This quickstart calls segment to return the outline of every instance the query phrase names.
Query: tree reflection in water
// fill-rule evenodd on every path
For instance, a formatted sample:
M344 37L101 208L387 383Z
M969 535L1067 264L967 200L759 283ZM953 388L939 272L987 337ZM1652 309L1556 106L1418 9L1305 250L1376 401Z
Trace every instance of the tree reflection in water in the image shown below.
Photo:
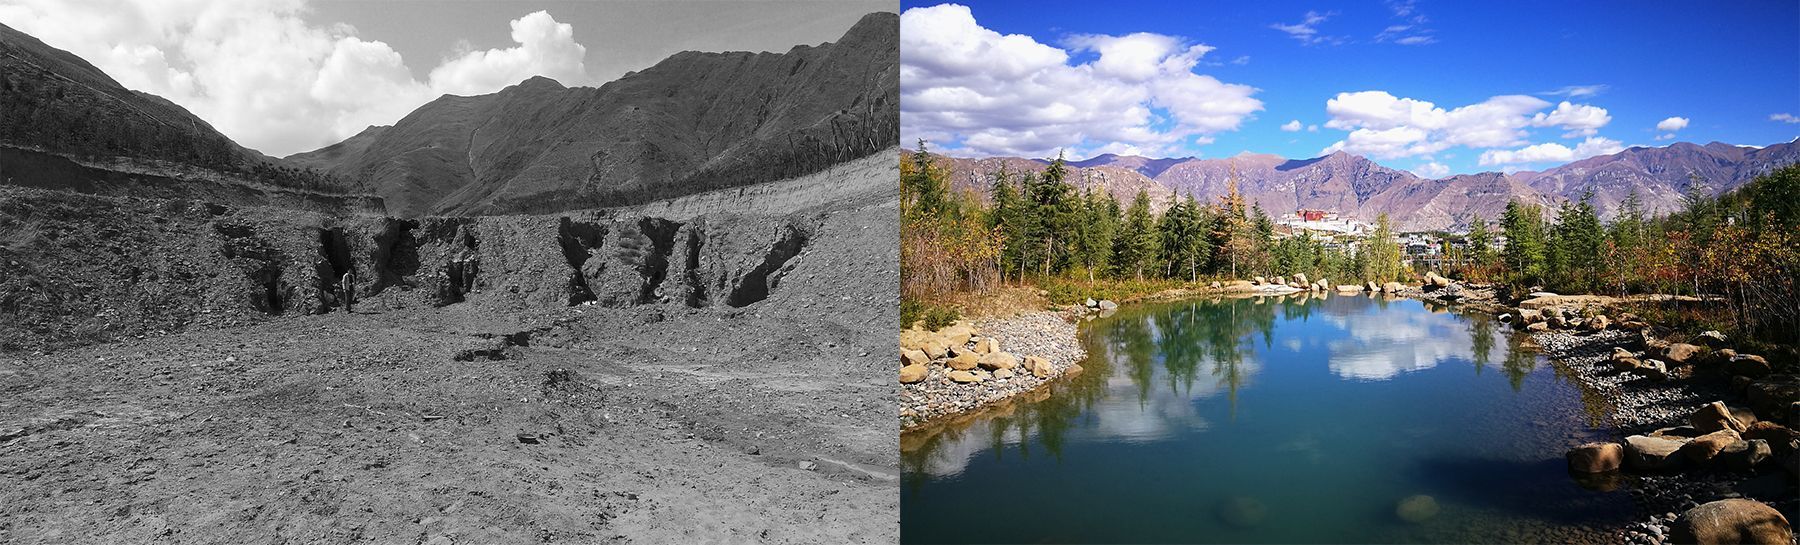
M1135 392L1137 412L1158 411L1156 388L1164 388L1184 405L1194 398L1222 392L1228 396L1232 418L1236 418L1239 391L1251 384L1263 364L1255 347L1260 336L1265 353L1272 352L1276 322L1308 322L1317 313L1346 331L1387 331L1396 326L1382 313L1362 314L1355 305L1326 307L1327 296L1302 293L1293 296L1197 300L1160 304L1135 305L1085 325L1082 338L1088 357L1084 372L985 411L902 434L902 471L913 485L933 477L932 470L955 473L973 455L1026 458L1046 454L1059 461L1074 429L1099 427L1107 412L1096 408L1111 396ZM1420 358L1434 360L1420 364L1425 369L1446 358L1471 362L1477 375L1499 358L1499 367L1514 392L1521 391L1528 375L1539 366L1540 358L1523 335L1513 335L1490 316L1465 314L1467 341L1426 332L1427 337L1378 337L1354 347L1364 351L1393 351L1393 359ZM1607 409L1599 396L1579 387L1591 422L1597 425ZM1440 345L1468 342L1460 348L1424 349L1417 343L1433 341ZM1424 302L1425 309L1433 313L1451 312L1451 307ZM1386 309L1393 299L1370 295L1374 306ZM1187 422L1160 422L1164 425L1206 425L1195 417ZM1164 415L1163 421L1192 415Z

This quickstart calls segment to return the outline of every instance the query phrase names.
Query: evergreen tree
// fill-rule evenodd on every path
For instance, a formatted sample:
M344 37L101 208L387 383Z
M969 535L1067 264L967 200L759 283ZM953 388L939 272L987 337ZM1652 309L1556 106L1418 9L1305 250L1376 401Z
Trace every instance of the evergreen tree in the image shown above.
M993 175L992 189L993 211L989 216L991 230L1001 236L1004 244L1000 256L999 270L1003 281L1009 270L1017 277L1028 269L1028 213L1011 174L1003 167Z
M927 147L927 142L921 138L918 142L918 149L912 156L912 164L910 169L901 174L902 204L908 204L906 211L918 217L933 217L940 214L948 201L948 189Z
M1153 220L1150 210L1150 201L1146 190L1140 190L1124 213L1124 222L1118 236L1115 239L1113 263L1121 275L1130 274L1142 280L1144 271L1155 251L1156 243Z
M1514 277L1515 282L1526 285L1541 283L1543 279L1546 249L1543 234L1542 209L1538 206L1510 200L1500 220L1502 231L1507 240L1504 253L1505 263Z
M1472 215L1470 222L1470 230L1466 238L1468 249L1468 258L1478 267L1485 267L1491 264L1494 257L1492 235L1487 226L1486 221L1479 213Z

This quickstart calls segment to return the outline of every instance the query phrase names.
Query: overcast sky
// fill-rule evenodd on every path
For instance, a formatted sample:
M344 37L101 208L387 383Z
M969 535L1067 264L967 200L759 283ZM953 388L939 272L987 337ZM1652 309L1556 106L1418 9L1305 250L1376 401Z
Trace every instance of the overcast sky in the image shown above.
M568 85L599 85L684 50L785 52L794 45L835 41L866 12L897 10L897 2L840 0L612 2L587 1L249 0L0 0L0 22L87 59L127 87L159 95L183 105L241 144L277 157L330 145L373 125L391 124L420 105L443 94L488 94L534 75L545 75Z

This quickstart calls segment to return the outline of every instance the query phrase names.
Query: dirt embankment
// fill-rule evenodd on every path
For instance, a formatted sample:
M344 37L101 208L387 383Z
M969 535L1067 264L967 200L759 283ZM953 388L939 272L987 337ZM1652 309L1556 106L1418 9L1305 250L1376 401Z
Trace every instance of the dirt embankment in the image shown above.
M0 310L20 318L0 331L0 350L40 350L176 331L186 327L250 323L274 316L320 314L337 308L338 277L351 272L364 308L436 307L465 302L510 309L551 308L589 302L610 307L671 303L696 308L744 306L766 298L781 285L794 257L816 243L826 211L868 206L891 188L881 178L894 168L866 158L804 179L783 182L779 192L756 188L696 196L629 209L590 211L548 216L438 217L419 218L341 217L277 208L238 208L189 201L102 197L0 186L0 306Z
M20 246L7 245L7 294L28 329L5 334L24 343L62 326L87 324L94 338L62 339L62 350L0 352L0 541L12 543L104 542L513 543L685 542L846 543L898 541L897 424L890 415L895 390L885 356L897 309L897 204L891 159L857 177L859 198L801 204L796 214L651 216L628 210L547 216L418 219L328 218L303 213L22 192L0 200L6 221L35 223L38 234ZM334 307L324 280L346 268L356 271L362 299L351 314Z

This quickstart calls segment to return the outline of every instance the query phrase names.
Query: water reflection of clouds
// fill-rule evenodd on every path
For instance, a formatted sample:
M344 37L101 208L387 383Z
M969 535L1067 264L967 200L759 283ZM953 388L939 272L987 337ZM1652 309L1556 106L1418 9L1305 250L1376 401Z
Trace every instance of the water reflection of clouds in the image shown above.
M1476 361L1474 335L1486 335L1493 339L1500 334L1490 329L1473 330L1465 320L1449 314L1418 312L1371 312L1366 306L1343 312L1325 312L1324 319L1349 334L1346 338L1328 342L1330 370L1341 377L1362 380L1386 380L1401 373L1429 369L1446 360ZM1485 361L1504 358L1507 350L1505 342L1491 342L1493 353L1480 358Z

